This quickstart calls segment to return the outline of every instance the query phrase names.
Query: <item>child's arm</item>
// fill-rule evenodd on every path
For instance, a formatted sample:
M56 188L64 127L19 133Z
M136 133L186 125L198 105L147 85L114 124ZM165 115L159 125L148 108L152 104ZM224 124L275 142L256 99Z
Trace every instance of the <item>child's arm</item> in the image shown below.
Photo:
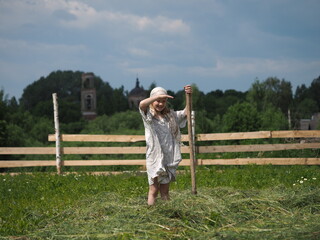
M188 94L192 94L192 89L191 85L186 85L184 88L184 89L187 95ZM184 114L187 115L187 105L184 110Z
M156 95L158 96L153 96L145 99L140 102L139 106L142 111L146 113L147 109L149 105L156 101L158 101L169 98L173 98L172 96L168 95Z

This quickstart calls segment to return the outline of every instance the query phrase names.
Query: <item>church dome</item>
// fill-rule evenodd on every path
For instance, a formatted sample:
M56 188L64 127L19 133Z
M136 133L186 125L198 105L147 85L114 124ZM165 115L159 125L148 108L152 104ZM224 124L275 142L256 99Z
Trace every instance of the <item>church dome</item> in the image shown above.
M139 104L141 100L145 99L147 96L147 91L145 91L143 87L140 87L139 79L137 77L136 81L136 85L135 88L133 88L130 92L128 96L129 106L132 109L138 109Z
M146 97L146 92L143 87L140 87L140 83L138 77L136 80L136 84L135 88L134 88L130 91L129 96L139 96Z

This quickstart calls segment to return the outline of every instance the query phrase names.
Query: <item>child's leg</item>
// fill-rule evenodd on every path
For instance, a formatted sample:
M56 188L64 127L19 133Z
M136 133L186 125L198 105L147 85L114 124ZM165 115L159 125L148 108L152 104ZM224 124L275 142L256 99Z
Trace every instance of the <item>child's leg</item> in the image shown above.
M148 205L154 205L155 202L159 191L159 187L158 180L156 177L154 180L154 184L150 185L149 186L148 201Z
M167 184L160 184L160 191L161 197L163 200L167 200L171 199L169 197L169 183Z

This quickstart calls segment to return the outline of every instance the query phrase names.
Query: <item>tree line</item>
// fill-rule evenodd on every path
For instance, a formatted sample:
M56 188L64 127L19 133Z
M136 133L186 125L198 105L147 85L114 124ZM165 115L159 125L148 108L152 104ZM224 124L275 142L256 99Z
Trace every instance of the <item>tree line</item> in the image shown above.
M59 113L61 133L112 134L143 134L144 129L140 115L136 110L129 109L128 98L129 91L125 91L123 86L119 88L112 88L109 83L104 81L99 77L95 77L95 84L97 95L97 119L88 122L82 118L81 111L80 96L82 71L56 71L51 73L46 77L42 77L25 88L19 101L14 97L10 98L5 94L4 89L0 90L0 146L39 146L48 144L47 135L54 132L52 97L52 93L57 93L59 98ZM248 91L243 92L235 90L214 90L207 93L202 92L197 86L193 84L193 107L196 112L196 129L197 133L273 130L297 129L299 125L299 119L308 118L320 110L320 76L311 82L310 86L301 85L293 92L291 83L283 79L281 80L276 77L270 77L263 81L255 80ZM183 109L185 105L185 94L183 90L175 92L169 90L167 93L175 97L170 102L170 106L174 109ZM156 84L152 83L147 91L151 90Z

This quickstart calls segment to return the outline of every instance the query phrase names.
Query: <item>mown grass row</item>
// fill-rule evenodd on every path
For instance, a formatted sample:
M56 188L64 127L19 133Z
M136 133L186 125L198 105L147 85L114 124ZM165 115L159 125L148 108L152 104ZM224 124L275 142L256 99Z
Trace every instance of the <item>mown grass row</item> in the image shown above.
M128 173L110 176L95 176L84 173L61 176L43 173L13 176L5 175L0 176L0 236L5 239L12 237L23 237L27 239L177 239L320 239L320 168L316 166L260 166L250 165L238 167L234 166L198 168L197 177L198 195L194 196L190 192L190 174L186 171L179 174L177 182L171 184L171 201L166 202L158 201L155 207L146 207L147 180L145 174L135 173Z

